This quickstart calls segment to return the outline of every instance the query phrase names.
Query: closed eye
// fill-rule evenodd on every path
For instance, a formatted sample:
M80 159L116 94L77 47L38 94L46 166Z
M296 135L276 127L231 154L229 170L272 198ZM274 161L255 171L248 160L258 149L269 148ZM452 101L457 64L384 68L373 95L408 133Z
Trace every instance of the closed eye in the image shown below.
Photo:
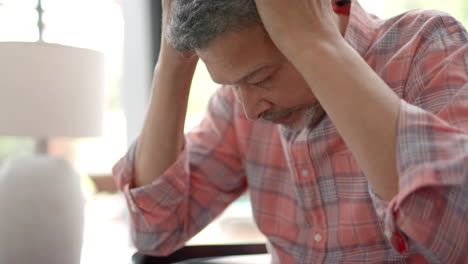
M260 86L264 85L271 80L273 75L269 75L268 77L260 81L256 82L252 82L251 84L256 86Z

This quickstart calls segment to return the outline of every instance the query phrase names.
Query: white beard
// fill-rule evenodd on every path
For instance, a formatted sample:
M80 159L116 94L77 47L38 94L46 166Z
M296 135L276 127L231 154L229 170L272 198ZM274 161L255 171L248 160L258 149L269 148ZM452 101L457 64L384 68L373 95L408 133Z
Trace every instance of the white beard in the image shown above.
M317 122L324 112L319 104L316 104L316 105L305 108L302 110L303 112L301 116L296 120L288 124L282 124L280 125L283 130L288 133L295 132L297 132L309 126L315 125L316 121Z

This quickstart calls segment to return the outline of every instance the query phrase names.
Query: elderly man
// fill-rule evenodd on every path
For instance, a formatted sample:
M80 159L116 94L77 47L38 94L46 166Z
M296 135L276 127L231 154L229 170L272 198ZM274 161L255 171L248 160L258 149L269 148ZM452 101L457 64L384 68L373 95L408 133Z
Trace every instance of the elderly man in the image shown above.
M154 76L152 95L144 127L140 136L129 152L114 168L114 178L126 195L132 216L133 237L139 250L156 255L166 255L179 248L213 219L231 202L248 190L256 223L268 240L270 254L274 263L467 263L468 232L468 35L462 25L447 14L435 11L412 11L387 20L382 20L365 12L357 1L300 0L162 0L165 34ZM198 58L204 61L213 80L222 85L211 99L205 118L198 127L184 136L183 127L191 81Z

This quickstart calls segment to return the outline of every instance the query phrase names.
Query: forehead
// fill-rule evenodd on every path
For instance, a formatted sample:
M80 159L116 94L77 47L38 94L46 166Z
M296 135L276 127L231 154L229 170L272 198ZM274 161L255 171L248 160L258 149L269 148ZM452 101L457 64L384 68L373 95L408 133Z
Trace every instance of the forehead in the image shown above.
M262 26L253 26L243 30L226 33L211 42L206 49L197 50L197 54L206 65L212 79L216 82L224 84L231 84L236 80L240 79L246 74L262 67L272 65L279 62L282 56Z

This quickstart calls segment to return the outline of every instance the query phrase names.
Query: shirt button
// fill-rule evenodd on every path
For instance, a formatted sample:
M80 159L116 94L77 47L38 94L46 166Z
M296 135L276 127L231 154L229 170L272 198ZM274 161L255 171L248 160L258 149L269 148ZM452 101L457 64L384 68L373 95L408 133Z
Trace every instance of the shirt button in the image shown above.
M389 231L391 230L386 229L384 232L385 236L389 239L391 239L393 235L393 232Z
M321 235L317 233L314 237L314 238L316 242L320 242L322 240L322 236Z
M306 177L309 176L309 171L304 169L304 170L301 171L301 173L302 177Z
M383 218L384 218L385 214L385 211L381 208L377 208L377 211L376 209L378 217Z

